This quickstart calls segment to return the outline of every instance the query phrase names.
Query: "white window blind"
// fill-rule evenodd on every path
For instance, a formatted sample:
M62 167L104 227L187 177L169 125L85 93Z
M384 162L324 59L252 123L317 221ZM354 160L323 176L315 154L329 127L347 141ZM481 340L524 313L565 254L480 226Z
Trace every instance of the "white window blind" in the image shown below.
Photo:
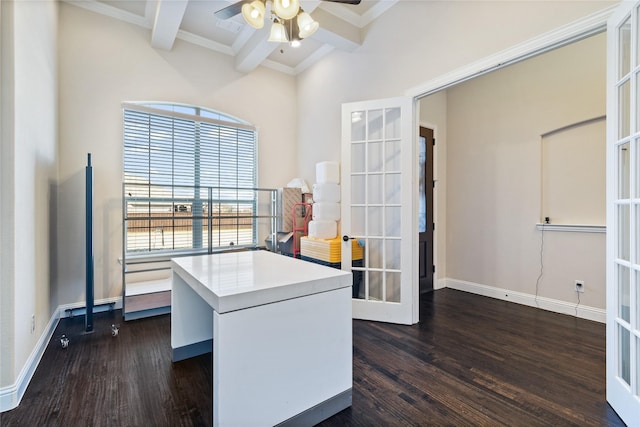
M256 215L256 130L251 126L219 113L197 107L163 104L144 105L124 104L123 171L127 253L186 251L196 251L235 245L249 246L256 244L256 225L253 219Z

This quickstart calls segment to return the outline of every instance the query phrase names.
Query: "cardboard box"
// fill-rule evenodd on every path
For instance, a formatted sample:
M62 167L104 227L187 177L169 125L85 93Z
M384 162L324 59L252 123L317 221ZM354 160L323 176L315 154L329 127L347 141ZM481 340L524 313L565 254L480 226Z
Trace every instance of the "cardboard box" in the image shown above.
M280 218L278 224L278 231L285 232L289 232L293 231L293 224L292 209L294 204L302 202L302 193L300 188L290 188L286 187L278 189L278 200L279 206L278 206Z

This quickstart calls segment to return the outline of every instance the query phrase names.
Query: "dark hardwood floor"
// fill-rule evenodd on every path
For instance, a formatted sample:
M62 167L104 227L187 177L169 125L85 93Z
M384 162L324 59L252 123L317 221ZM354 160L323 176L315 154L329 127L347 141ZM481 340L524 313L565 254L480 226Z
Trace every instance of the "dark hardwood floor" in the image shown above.
M320 426L392 426L397 425L504 426L619 426L624 425L605 401L605 327L601 324L452 290L444 289L422 296L420 323L411 327L354 320L353 406L324 422ZM212 424L211 354L173 364L170 358L170 315L122 323L120 312L95 314L95 333L83 335L84 317L61 320L19 407L0 415L0 426L207 426ZM71 339L68 349L61 348L59 338L64 333ZM111 337L111 323L120 323L120 335Z

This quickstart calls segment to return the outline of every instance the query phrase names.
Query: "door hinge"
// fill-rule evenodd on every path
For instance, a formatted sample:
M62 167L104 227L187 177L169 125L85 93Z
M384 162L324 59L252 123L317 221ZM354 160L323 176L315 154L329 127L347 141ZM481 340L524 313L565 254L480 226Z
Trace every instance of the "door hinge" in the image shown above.
M436 180L434 180L432 181L433 187L434 189L436 185Z
M436 144L436 140L434 137L433 140L432 139L433 142L434 147Z
M435 223L432 223L432 229L435 230Z
M435 274L436 269L435 265L432 266L432 270Z

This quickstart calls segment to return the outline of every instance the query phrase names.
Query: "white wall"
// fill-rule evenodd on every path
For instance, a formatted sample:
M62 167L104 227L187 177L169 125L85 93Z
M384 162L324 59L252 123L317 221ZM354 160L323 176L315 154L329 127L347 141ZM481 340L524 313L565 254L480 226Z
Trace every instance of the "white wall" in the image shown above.
M91 151L94 170L94 198L95 299L121 296L121 268L118 262L122 252L121 190L122 174L122 122L121 101L163 101L193 104L221 111L248 121L257 126L259 134L259 186L270 188L284 186L296 175L297 146L295 142L296 115L294 78L261 67L247 76L234 71L234 59L179 40L170 52L153 49L150 45L150 31L62 3L60 22L60 165L58 225L58 278L55 290L58 304L67 304L84 300L84 171L87 153Z
M601 34L475 79L447 90L447 277L454 279L534 295L540 270L541 233L534 227L540 220L541 205L542 135L553 130L605 114L606 34ZM578 303L573 282L577 279L586 281L586 289L581 298L580 304L605 309L605 234L555 232L547 231L544 236L544 271L538 287L539 296L567 302ZM600 154L600 163L604 164L603 148L606 142L603 136L599 141L601 150L590 153L588 149L574 153L584 159ZM576 190L570 197L580 198L585 195ZM594 190L593 197L604 196Z
M3 2L2 7L2 191L1 195L2 211L2 322L1 329L2 339L0 388L13 385L21 374L25 364L53 313L50 291L50 280L55 271L51 242L55 233L55 190L57 155L57 20L58 6L56 2ZM32 330L32 316L35 316L35 330Z

